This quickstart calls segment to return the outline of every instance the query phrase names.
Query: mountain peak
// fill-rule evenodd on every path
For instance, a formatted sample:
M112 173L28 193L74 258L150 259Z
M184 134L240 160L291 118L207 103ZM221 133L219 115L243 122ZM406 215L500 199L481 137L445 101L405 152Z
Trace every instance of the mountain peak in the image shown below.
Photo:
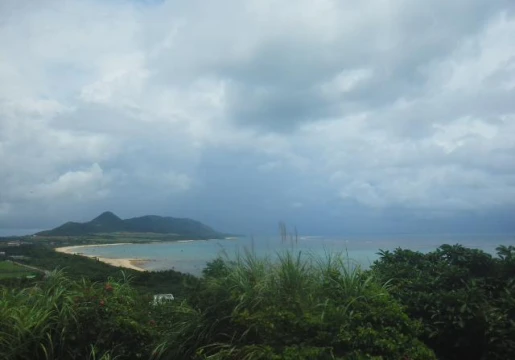
M76 236L117 232L144 233L169 234L176 236L195 238L219 238L224 235L218 232L206 225L194 220L168 217L164 217L153 215L149 215L123 220L112 212L106 211L89 222L81 223L67 223L54 229L37 233L37 235L46 236Z
M119 222L123 220L120 218L112 212L111 211L107 211L105 212L104 212L100 215L91 221L91 222L98 223L104 223Z

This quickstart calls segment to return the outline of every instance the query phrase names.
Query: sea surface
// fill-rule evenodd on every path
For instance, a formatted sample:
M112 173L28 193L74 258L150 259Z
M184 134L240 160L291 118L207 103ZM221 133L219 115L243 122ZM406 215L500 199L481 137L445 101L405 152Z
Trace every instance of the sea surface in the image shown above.
M44 230L46 229L29 229L9 228L0 228L0 237L18 236L22 236L31 235Z
M233 257L247 249L253 251L260 256L275 256L286 250L302 251L303 254L313 254L317 256L323 256L328 253L341 252L354 262L367 267L380 256L376 253L381 249L390 250L400 247L424 252L431 251L443 244L459 244L472 248L478 248L495 255L495 248L500 245L515 245L515 235L497 234L465 234L453 235L426 235L352 236L331 237L317 236L305 236L284 242L279 236L265 236L210 240L189 240L173 242L144 244L132 244L112 246L103 246L83 248L79 251L84 254L110 258L137 258L150 260L142 267L148 270L161 270L172 269L183 272L199 275L207 263L219 256Z

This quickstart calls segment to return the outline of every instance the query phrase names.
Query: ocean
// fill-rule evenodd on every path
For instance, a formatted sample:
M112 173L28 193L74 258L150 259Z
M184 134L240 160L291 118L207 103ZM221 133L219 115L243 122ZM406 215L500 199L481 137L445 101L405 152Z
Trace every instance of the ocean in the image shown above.
M313 254L317 256L323 256L329 252L341 252L354 262L366 268L379 258L378 250L392 250L399 247L425 252L433 250L443 244L460 244L467 247L480 249L495 255L495 248L500 245L515 245L515 235L497 234L445 234L443 235L416 235L348 236L335 237L313 236L299 236L297 242L283 242L279 236L244 237L240 238L204 240L190 240L174 242L91 247L80 249L83 254L109 258L137 258L149 260L143 267L148 270L153 271L172 269L183 272L199 275L207 262L213 260L218 256L225 256L234 257L238 252L242 252L246 249L254 251L258 256L272 256L285 250L301 251L305 254Z
M43 230L45 229L26 229L10 228L6 228L4 229L0 228L0 237L21 236L31 235Z

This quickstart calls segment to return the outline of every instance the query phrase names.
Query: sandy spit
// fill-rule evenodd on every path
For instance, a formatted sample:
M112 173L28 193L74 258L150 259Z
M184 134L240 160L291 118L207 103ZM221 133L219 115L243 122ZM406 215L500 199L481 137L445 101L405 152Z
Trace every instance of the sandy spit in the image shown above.
M100 257L92 255L88 255L80 253L80 249L91 247L111 246L131 244L129 243L116 243L114 244L86 245L69 246L63 247L55 248L55 251L68 254L74 254L96 259L105 263L109 264L113 266L127 268L138 271L148 271L141 267L141 266L149 260L143 259L117 258L110 258Z

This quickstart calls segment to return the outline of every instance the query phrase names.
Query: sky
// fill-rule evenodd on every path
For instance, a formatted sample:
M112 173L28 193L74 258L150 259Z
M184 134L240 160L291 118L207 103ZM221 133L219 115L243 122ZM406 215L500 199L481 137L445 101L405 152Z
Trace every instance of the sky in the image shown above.
M297 227L300 234L494 232L515 232L515 2L511 0L345 0L247 0L191 1L97 0L1 0L0 9L0 229L54 227L66 221L86 221L109 209L124 218L151 214L198 219L222 231L259 234L276 232L278 220Z

